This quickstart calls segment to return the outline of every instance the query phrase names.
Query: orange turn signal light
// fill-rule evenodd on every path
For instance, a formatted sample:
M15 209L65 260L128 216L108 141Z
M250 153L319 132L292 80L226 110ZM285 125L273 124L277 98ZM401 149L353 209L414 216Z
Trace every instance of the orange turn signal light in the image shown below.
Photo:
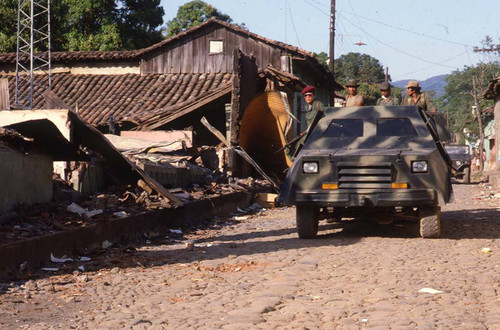
M401 183L393 182L391 185L392 188L395 189L404 189L408 188L408 183Z
M338 188L338 184L336 183L323 183L322 185L322 189L325 190L339 189Z

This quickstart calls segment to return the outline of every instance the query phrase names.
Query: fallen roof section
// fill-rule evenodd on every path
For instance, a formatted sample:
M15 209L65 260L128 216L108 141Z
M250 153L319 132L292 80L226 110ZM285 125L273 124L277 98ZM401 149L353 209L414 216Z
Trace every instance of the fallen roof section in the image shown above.
M112 144L102 133L92 126L84 121L79 115L68 110L55 110L53 117L50 110L44 110L40 112L47 116L47 121L51 121L51 116L60 121L62 112L66 117L66 122L63 126L68 129L63 135L70 136L69 142L75 146L83 146L99 153L106 161L120 180L127 183L136 184L141 179L147 183L151 188L170 201L176 206L182 206L184 203L122 154L115 148ZM29 132L34 135L43 140L38 133L44 132L40 130L45 127L45 121L39 121L40 114L38 110L34 111L27 110L25 111L20 110L18 111L5 111L0 114L0 126L5 126L5 122L9 121L8 125L22 131ZM61 132L61 123L54 125ZM38 119L33 122L32 118ZM43 127L36 127L41 124Z

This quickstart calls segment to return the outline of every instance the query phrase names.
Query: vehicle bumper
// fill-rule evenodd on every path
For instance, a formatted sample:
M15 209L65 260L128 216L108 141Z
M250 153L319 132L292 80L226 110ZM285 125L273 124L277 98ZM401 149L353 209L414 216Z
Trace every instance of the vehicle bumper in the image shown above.
M377 192L341 191L337 190L333 191L307 191L295 192L295 203L313 203L321 207L359 207L357 206L376 207L415 206L427 206L438 205L438 200L436 191L432 189L423 189L399 190L395 191L391 190L389 191Z

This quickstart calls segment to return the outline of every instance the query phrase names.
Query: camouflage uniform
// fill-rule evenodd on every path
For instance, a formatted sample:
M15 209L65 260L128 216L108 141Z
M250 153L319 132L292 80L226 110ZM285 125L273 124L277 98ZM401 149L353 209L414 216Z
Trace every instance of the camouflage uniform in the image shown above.
M319 112L323 113L324 109L324 105L320 101L316 100L310 105L306 105L306 112L307 110L305 117L307 128L311 124L317 112Z
M387 98L380 97L377 101L376 104L378 106L391 106L400 105L400 100L392 95Z
M311 125L317 113L320 113L320 117L323 117L324 107L321 101L316 100L310 105L306 103L306 115L305 113L306 130L310 130L312 129ZM288 146L285 151L290 160L293 161L298 148L304 143L306 138L307 134L304 134L301 138L296 141Z
M419 93L418 97L416 102L415 102L413 97L407 95L404 99L402 103L402 105L415 105L424 110L425 111L433 111L435 110L430 100L426 95L425 97L425 93Z

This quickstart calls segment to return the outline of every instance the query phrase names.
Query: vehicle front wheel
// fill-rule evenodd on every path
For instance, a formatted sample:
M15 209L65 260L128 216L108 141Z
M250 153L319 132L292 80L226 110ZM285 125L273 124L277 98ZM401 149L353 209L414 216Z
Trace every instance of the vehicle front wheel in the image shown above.
M426 238L435 238L439 237L441 233L440 219L441 213L440 207L429 207L420 209L420 233L421 237Z
M315 238L317 234L318 230L318 225L319 221L318 217L319 213L319 209L317 207L306 205L296 205L296 223L298 235L300 239L306 239Z
M470 167L466 167L465 169L464 167L463 183L468 184L470 184Z

